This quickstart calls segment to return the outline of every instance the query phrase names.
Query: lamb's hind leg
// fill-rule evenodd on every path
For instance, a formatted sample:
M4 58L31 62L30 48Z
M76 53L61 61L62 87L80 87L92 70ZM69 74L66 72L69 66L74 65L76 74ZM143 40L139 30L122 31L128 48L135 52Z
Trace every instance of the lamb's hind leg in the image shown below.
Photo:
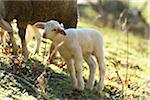
M99 48L101 49L98 49L95 56L96 56L98 64L99 64L99 76L100 78L98 84L98 89L100 93L102 91L104 87L104 83L102 82L104 82L105 70L104 56L103 48Z
M92 59L92 55L89 54L89 55L84 56L84 58L90 69L89 74L89 75L86 87L90 89L92 89L95 81L96 68L96 64L93 58Z

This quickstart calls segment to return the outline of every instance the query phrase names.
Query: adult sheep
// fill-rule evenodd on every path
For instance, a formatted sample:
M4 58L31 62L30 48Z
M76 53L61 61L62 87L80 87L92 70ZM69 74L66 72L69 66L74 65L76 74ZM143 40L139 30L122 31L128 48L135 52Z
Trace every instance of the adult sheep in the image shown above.
M33 24L38 21L47 21L51 19L56 19L60 22L63 22L65 28L74 27L76 27L77 21L77 1L75 0L62 0L58 1L50 0L39 1L29 0L19 0L14 1L0 0L0 19L3 19L7 21L7 22L11 22L14 18L17 19L19 31L19 35L21 39L22 48L22 52L25 59L27 59L29 54L28 51L25 39L25 31L28 23L29 24ZM13 52L16 53L17 49L16 42L15 44L14 38L12 32L9 32L13 46Z

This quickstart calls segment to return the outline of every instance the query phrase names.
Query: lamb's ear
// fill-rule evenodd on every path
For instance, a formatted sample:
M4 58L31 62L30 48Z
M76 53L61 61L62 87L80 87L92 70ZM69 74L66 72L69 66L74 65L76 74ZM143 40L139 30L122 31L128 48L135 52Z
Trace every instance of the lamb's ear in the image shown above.
M59 25L63 28L64 28L64 24L62 23Z
M33 25L38 28L43 29L45 28L45 24L47 23L44 22L38 22Z
M60 29L59 32L60 34L65 35L66 35L65 31L62 29Z

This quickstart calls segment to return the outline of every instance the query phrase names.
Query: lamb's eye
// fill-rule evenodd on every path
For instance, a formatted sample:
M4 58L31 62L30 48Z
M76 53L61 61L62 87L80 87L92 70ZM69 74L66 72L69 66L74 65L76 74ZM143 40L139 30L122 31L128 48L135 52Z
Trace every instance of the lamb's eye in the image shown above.
M56 29L53 29L53 31L56 31Z

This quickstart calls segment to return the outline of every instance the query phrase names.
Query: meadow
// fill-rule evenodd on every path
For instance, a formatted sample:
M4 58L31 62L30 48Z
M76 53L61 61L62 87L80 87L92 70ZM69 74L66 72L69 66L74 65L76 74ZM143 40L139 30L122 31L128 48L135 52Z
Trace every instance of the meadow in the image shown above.
M115 30L107 27L98 27L89 22L83 20L79 20L78 27L83 27L94 28L101 32L103 36L104 40L104 46L105 60L106 68L105 83L104 81L105 87L103 93L103 98L107 100L118 100L122 99L127 100L148 100L150 97L150 61L149 63L150 55L150 40L147 40L137 35L133 35L132 33L124 32L119 30ZM41 94L37 94L35 84L36 79L41 73L45 69L51 70L51 74L48 78L48 85L46 93L43 94L44 98L52 100L66 100L70 99L89 100L98 100L101 98L96 91L96 86L98 78L98 70L96 75L96 82L93 90L92 91L85 89L82 94L72 93L71 88L71 83L68 77L66 66L58 67L57 65L61 64L62 60L59 54L55 62L57 64L47 64L45 60L47 56L48 50L51 43L49 40L43 40L41 44L40 53L38 54L34 54L35 44L36 42L34 38L28 46L30 53L30 58L26 61L23 60L21 55L14 57L9 51L9 47L5 52L0 45L0 100L4 100L9 98L9 100L36 100ZM88 72L89 68L84 61L83 68L83 76L85 81L87 80ZM16 38L18 45L20 42L18 37L16 33Z

